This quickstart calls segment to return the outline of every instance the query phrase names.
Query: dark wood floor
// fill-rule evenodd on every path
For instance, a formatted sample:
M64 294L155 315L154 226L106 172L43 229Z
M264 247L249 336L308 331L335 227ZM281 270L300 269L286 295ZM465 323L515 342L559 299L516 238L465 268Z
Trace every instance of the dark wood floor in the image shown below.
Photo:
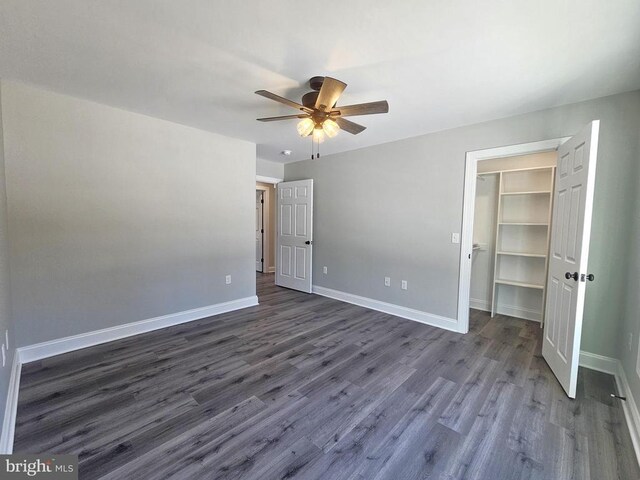
M483 312L472 311L472 333L464 336L340 302L272 286L273 275L258 276L260 306L146 334L33 363L23 366L14 452L79 453L81 479L424 479L638 479L640 475L619 401L609 397L616 390L611 376L587 370L580 371L578 399L569 401L540 355L540 331L535 323L502 316L491 319Z

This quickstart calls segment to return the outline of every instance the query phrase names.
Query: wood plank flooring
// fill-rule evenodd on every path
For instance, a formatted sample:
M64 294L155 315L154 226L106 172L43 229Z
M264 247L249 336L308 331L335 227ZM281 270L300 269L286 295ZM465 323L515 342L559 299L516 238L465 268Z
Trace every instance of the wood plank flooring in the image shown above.
M578 479L582 480L639 479L640 474L619 400L609 397L616 387L611 376L588 370L580 370L578 399L568 400L540 354L541 332L534 323L503 316L490 319L485 312L472 311L471 332L464 336L337 301L273 286L273 275L258 275L259 306L74 352L23 366L14 451L18 453L72 453L80 455L80 479L345 479L356 480L403 479Z

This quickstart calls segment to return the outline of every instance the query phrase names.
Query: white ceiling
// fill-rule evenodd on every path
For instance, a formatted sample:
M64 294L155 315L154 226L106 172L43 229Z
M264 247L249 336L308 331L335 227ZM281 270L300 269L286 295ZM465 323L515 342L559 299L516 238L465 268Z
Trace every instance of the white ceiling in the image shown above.
M45 88L255 142L260 157L281 162L305 159L310 155L310 140L297 137L295 122L257 123L256 117L296 113L291 109L253 94L256 89L266 89L299 102L309 76L331 75L349 84L339 105L386 99L390 102L390 114L350 118L369 128L357 137L344 132L320 146L323 155L377 144L439 130L640 88L640 4L639 0L505 0L490 2L467 0L329 0L314 2L295 0L248 1L218 0L1 0L0 5L0 77L38 85ZM294 151L289 158L279 154L286 148Z

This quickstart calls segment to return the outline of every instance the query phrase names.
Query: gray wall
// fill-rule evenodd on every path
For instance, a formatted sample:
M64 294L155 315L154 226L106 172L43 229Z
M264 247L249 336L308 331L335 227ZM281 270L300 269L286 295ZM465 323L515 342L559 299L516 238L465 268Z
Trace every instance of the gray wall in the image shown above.
M618 325L624 310L624 293L627 285L625 253L631 229L628 219L631 212L629 200L637 189L636 178L628 174L637 161L637 135L640 122L640 91L618 95L435 133L377 146L329 156L316 161L304 161L285 165L285 180L313 178L315 190L314 211L314 284L376 299L452 318L456 317L459 267L459 246L450 242L451 232L461 231L465 152L481 149L573 135L591 120L601 119L600 149L598 162L589 269L600 280L588 286L582 349L607 356L617 357ZM409 280L409 291L399 290L400 279ZM392 276L392 287L385 288L383 282L384 275ZM328 266L329 275L322 275L322 265Z
M638 141L636 156L635 169L629 172L630 177L635 177L635 203L632 195L629 196L630 204L630 214L629 218L632 224L629 236L627 238L627 249L628 269L626 279L626 285L627 289L622 324L619 330L618 347L621 361L635 401L640 403L640 377L637 370L637 363L639 354L640 332L640 125L636 133ZM631 349L629 347L629 333L632 337Z
M176 124L13 83L3 83L3 103L13 317L16 325L18 347L255 295L254 251L255 145ZM225 274L232 274L232 285L225 285Z
M281 179L284 178L284 164L274 162L259 158L256 158L256 175Z
M9 331L9 348L7 357L7 361L4 367L0 367L0 427L3 423L7 396L8 387L10 379L12 362L15 354L15 345L13 324L11 316L8 247L6 196L4 155L2 127L3 123L1 110L0 112L0 343L5 343L5 332ZM2 87L0 84L0 103L2 98Z

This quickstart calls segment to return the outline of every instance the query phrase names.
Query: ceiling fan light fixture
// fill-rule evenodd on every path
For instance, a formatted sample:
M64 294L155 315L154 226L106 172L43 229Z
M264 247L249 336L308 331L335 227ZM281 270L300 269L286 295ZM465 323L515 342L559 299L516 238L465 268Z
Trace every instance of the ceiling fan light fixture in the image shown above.
M322 126L318 125L316 125L313 130L313 140L318 143L324 141L324 135L325 133Z
M297 129L298 133L301 137L305 137L309 135L314 131L315 125L314 121L310 118L305 118L297 124Z
M338 133L340 129L340 126L333 120L329 118L325 119L322 125L322 129L326 135L330 138L331 138L335 137Z
M361 133L367 128L343 117L388 113L389 106L386 100L350 105L337 105L338 100L347 86L344 82L331 77L317 76L310 79L310 85L313 91L302 95L302 103L298 103L265 90L257 90L256 94L298 110L297 114L272 117L258 118L257 121L268 122L298 119L297 130L300 137L306 137L312 135L314 142L320 142L327 138L333 138L342 130L352 135L356 135Z

